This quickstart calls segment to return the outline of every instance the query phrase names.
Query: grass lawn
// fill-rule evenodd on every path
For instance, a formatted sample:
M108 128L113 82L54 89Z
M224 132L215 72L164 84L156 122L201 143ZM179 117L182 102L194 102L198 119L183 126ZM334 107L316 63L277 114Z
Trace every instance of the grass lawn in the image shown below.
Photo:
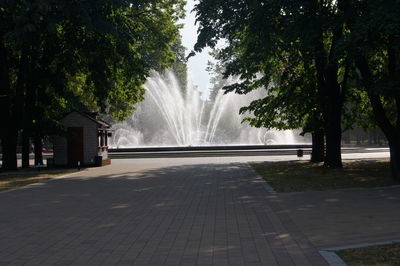
M291 192L334 189L343 188L366 187L374 187L400 185L390 178L389 159L365 159L363 160L343 160L344 169L331 169L323 167L322 163L318 164L307 161L271 162L256 162L250 164L277 192Z
M349 249L343 250L336 252L343 260L347 264L351 266L374 265L385 266L389 266L400 265L400 243L395 243L393 244L353 249Z
M18 188L26 185L39 182L50 179L55 177L64 175L76 171L74 170L65 170L67 169L54 170L42 169L40 173L36 170L29 170L25 171L23 170L10 172L0 173L0 191Z

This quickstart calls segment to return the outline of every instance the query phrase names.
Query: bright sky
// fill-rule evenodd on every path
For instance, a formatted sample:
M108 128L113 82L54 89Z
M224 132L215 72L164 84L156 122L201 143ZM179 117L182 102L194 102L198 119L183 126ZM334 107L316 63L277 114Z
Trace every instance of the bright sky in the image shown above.
M211 49L204 49L202 53L196 55L190 58L188 63L189 73L189 77L196 86L198 86L199 90L208 93L209 83L209 75L206 69L208 61L213 61L212 57L208 53ZM187 48L187 53L189 53L193 48L197 40L197 26L195 26L195 13L191 11L194 7L196 0L187 0L186 11L186 17L184 21L184 27L181 31L183 45Z

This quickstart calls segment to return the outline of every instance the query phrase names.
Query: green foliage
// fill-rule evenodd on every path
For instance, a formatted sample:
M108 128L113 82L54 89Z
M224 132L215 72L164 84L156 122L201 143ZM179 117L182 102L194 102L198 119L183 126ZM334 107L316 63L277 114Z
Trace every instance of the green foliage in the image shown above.
M187 60L185 55L186 49L182 44L181 42L181 38L178 38L172 47L172 50L175 54L175 61L172 66L172 69L175 74L176 75L179 82L180 88L185 89L187 85Z
M225 70L223 66L219 63L218 62L214 63L209 61L208 63L207 70L210 74L210 80L211 88L209 88L210 92L209 101L211 104L214 103L220 90L224 88L224 87L228 85L228 81L224 78L224 72Z
M162 70L174 64L176 55L172 47L177 41L179 37L177 22L184 14L184 0L137 0L133 1L107 0L70 1L66 0L35 0L31 1L17 0L0 0L0 100L0 119L9 125L0 134L3 151L3 168L14 170L17 166L16 152L17 138L19 134L23 137L25 159L29 156L27 146L30 136L40 143L40 139L47 135L60 134L62 129L59 123L61 116L72 109L99 111L108 115L117 120L122 120L134 110L134 104L142 100L144 92L143 85L151 70ZM40 149L36 154L40 157Z
M317 84L315 73L315 67L309 54L312 49L308 43L309 33L301 43L298 38L303 34L304 27L299 27L298 23L305 23L299 18L295 18L298 6L287 7L286 1L270 1L266 3L259 3L252 1L226 1L222 2L208 1L201 1L196 7L197 17L200 27L200 32L195 49L199 51L206 46L214 46L220 38L224 38L228 43L226 47L216 52L215 57L219 59L224 69L224 77L232 75L240 77L240 82L225 87L226 92L233 91L242 94L258 88L266 88L268 94L265 98L254 101L247 107L241 109L242 113L248 112L253 115L246 119L252 126L269 128L288 129L303 127L306 131L312 131L313 124L321 118L316 90ZM282 8L292 8L291 15L282 14Z
M329 113L329 103L334 100L343 105L342 126L345 130L359 123L365 128L375 127L375 123L371 117L372 111L367 95L362 89L353 60L357 47L366 54L374 71L379 77L374 88L374 93L378 93L384 102L389 117L395 117L393 96L400 89L398 75L387 76L388 55L387 48L391 40L398 54L398 38L399 20L398 1L371 1L367 0L353 1L290 1L282 0L260 1L220 1L202 0L195 8L199 25L199 35L194 51L200 51L207 46L214 47L221 38L228 44L214 55L224 67L224 76L234 75L240 77L240 82L225 87L226 91L234 91L241 94L260 87L267 88L267 97L255 101L240 111L255 115L246 119L252 126L283 129L303 127L304 131L310 131L321 126L321 121L328 118L323 114ZM328 92L336 81L340 90L337 96L332 97Z
M361 86L366 88L366 92L373 96L378 96L385 111L386 116L392 125L399 124L399 111L396 102L400 102L400 69L399 65L400 61L400 18L398 15L400 11L400 3L394 0L388 1L377 0L379 1L366 0L361 2L359 9L355 10L357 18L350 26L351 30L341 44L341 49L347 49L356 59L357 68L363 69L358 58L363 57L367 59L367 66L369 69L370 77L366 76L366 72L358 71Z
M175 59L173 64L171 68L178 80L180 88L184 91L186 90L187 84L187 60L185 55L186 51L186 48L182 45L181 38L178 38L171 48L175 55Z
M183 17L185 1L181 0L156 0L122 1L116 0L72 1L39 0L35 1L1 1L0 18L1 22L0 33L5 45L7 54L7 67L11 90L15 98L14 104L17 109L24 106L17 107L18 102L24 102L23 98L26 98L25 108L29 114L16 116L18 120L43 121L57 121L62 114L72 109L81 109L101 111L121 120L134 110L134 104L143 99L144 90L142 86L152 69L161 70L171 66L175 62L176 53L174 47L179 39L177 20Z
M223 65L225 77L232 75L240 77L240 82L225 87L226 90L242 94L261 87L267 88L267 97L253 102L247 107L243 108L241 112L251 112L254 116L247 119L252 125L261 127L290 128L302 126L304 131L319 131L322 126L326 137L326 148L325 165L331 167L341 167L340 143L342 130L350 128L358 121L365 128L379 126L387 137L391 150L391 164L393 175L396 179L400 178L400 92L400 2L396 0L350 0L324 1L314 0L300 1L280 0L258 1L245 0L241 1L223 1L201 0L195 8L199 25L199 35L194 51L201 51L205 46L215 47L219 39L225 39L227 46L218 52L217 57Z

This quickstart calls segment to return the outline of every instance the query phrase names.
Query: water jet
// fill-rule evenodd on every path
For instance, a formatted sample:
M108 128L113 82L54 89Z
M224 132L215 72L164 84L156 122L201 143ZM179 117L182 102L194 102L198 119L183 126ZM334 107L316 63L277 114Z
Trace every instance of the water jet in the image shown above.
M238 114L240 108L249 104L252 100L263 97L264 90L254 91L246 95L237 95L233 93L224 94L222 89L217 91L213 99L209 100L202 99L201 92L189 81L186 89L182 90L174 74L170 70L164 73L152 72L144 86L146 90L145 100L137 105L137 111L123 123L119 123L112 125L115 132L111 141L111 146L115 148L149 147L172 146L209 146L232 145L289 144L304 142L303 137L296 137L293 131L266 130L252 127L242 122L243 116Z

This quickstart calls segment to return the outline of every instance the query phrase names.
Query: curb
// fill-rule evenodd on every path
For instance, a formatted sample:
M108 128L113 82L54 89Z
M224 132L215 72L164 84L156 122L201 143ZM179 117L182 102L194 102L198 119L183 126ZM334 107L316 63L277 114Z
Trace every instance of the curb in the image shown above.
M327 262L330 266L347 266L347 264L333 251L320 250L319 253Z
M394 185L392 186L372 187L363 187L343 188L332 189L322 190L315 190L303 191L285 192L280 194L301 194L308 193L327 192L348 192L367 191L386 190L395 189L399 189L400 187L400 185Z
M256 176L256 179L262 181L262 183L261 183L266 191L271 194L278 194L264 179L249 163L250 162L246 162L246 165L249 170Z

